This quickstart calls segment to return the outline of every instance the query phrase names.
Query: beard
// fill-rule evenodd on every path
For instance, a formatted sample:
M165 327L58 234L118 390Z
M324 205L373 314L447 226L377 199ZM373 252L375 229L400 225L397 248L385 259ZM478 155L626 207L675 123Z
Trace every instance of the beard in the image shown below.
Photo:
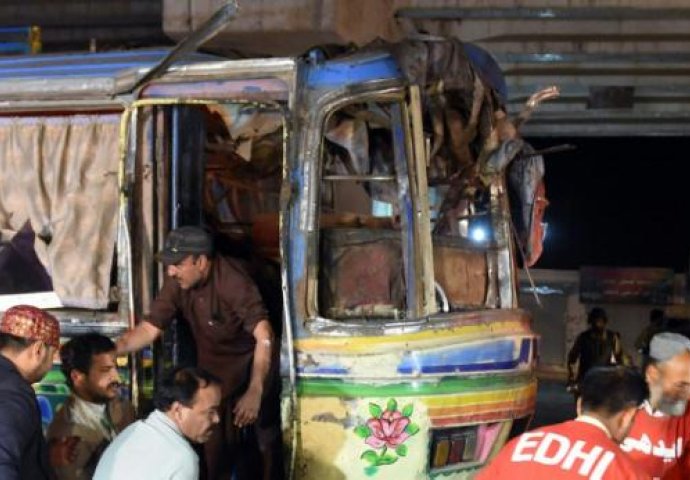
M108 403L111 400L117 396L117 390L120 384L118 383L112 383L104 389L95 389L93 388L88 390L88 396L87 400L93 403L102 404Z
M659 385L650 385L650 396L654 403L654 408L669 416L681 416L685 413L687 405L687 400L681 399L675 399L664 394Z
M662 398L659 402L657 408L662 412L667 415L674 416L681 416L686 412L687 402L684 400L674 400Z

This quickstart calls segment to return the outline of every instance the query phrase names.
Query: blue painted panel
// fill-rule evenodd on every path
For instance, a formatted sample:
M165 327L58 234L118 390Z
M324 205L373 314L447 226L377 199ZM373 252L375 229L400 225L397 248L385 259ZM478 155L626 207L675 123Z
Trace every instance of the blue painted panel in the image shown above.
M402 78L402 74L394 58L388 54L379 54L381 55L354 56L346 58L308 66L307 80L308 86L319 88L335 88L346 85L376 80L382 80Z
M349 372L348 368L335 366L327 367L323 367L309 366L307 367L300 367L297 369L298 373L316 374L323 375L347 375Z
M520 343L520 349L516 358L514 354L515 341L511 339L504 339L478 344L425 352L411 352L407 354L397 368L398 373L405 375L412 375L422 373L430 374L491 371L512 370L521 365L528 364L531 358L533 343L531 338L523 338ZM346 376L351 372L348 368L335 363L328 365L311 365L298 367L298 372L303 373L329 376Z
M26 54L30 53L30 49L31 49L30 45L26 42L0 42L0 53L19 53Z
M488 51L472 43L463 43L463 48L473 67L478 71L481 78L498 92L501 102L505 104L508 98L507 84L505 80L503 72L498 64Z
M113 77L132 68L150 68L158 62L169 52L166 48L150 50L98 53L29 55L0 59L0 78L45 79L49 78L90 77ZM215 56L200 54L192 54L185 58L180 64L187 64L221 58Z
M514 359L514 341L510 339L469 345L452 350L436 351L427 353L413 352L409 353L398 366L398 372L402 374L470 372L489 370L505 370L514 369L522 363L529 363L530 355L531 339L522 339L518 357Z

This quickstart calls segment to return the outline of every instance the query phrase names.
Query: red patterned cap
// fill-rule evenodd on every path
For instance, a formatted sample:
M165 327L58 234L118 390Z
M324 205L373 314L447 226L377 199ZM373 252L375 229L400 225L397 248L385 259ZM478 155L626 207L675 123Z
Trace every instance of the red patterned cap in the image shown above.
M0 321L0 333L6 333L17 337L40 341L59 349L59 343L60 329L58 320L52 315L45 311L35 307L26 305L19 305L10 308L5 312Z

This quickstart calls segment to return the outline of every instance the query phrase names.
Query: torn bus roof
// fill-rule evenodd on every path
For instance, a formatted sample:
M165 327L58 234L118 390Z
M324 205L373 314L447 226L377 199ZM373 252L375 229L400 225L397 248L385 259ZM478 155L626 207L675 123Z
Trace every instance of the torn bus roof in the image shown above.
M154 66L168 53L169 49L144 50L111 52L32 55L0 59L0 99L5 100L15 99L38 100L45 99L110 97L116 92L115 86L124 79L133 83L136 77ZM219 57L203 54L189 54L178 66L220 59Z

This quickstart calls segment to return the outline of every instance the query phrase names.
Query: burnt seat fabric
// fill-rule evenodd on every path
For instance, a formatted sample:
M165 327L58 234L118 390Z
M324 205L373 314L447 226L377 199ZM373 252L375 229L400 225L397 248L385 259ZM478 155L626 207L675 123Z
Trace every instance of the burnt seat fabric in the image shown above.
M404 316L406 304L401 241L400 231L379 229L328 228L321 230L321 258L319 276L319 303L321 315L332 319L355 318L387 318Z

